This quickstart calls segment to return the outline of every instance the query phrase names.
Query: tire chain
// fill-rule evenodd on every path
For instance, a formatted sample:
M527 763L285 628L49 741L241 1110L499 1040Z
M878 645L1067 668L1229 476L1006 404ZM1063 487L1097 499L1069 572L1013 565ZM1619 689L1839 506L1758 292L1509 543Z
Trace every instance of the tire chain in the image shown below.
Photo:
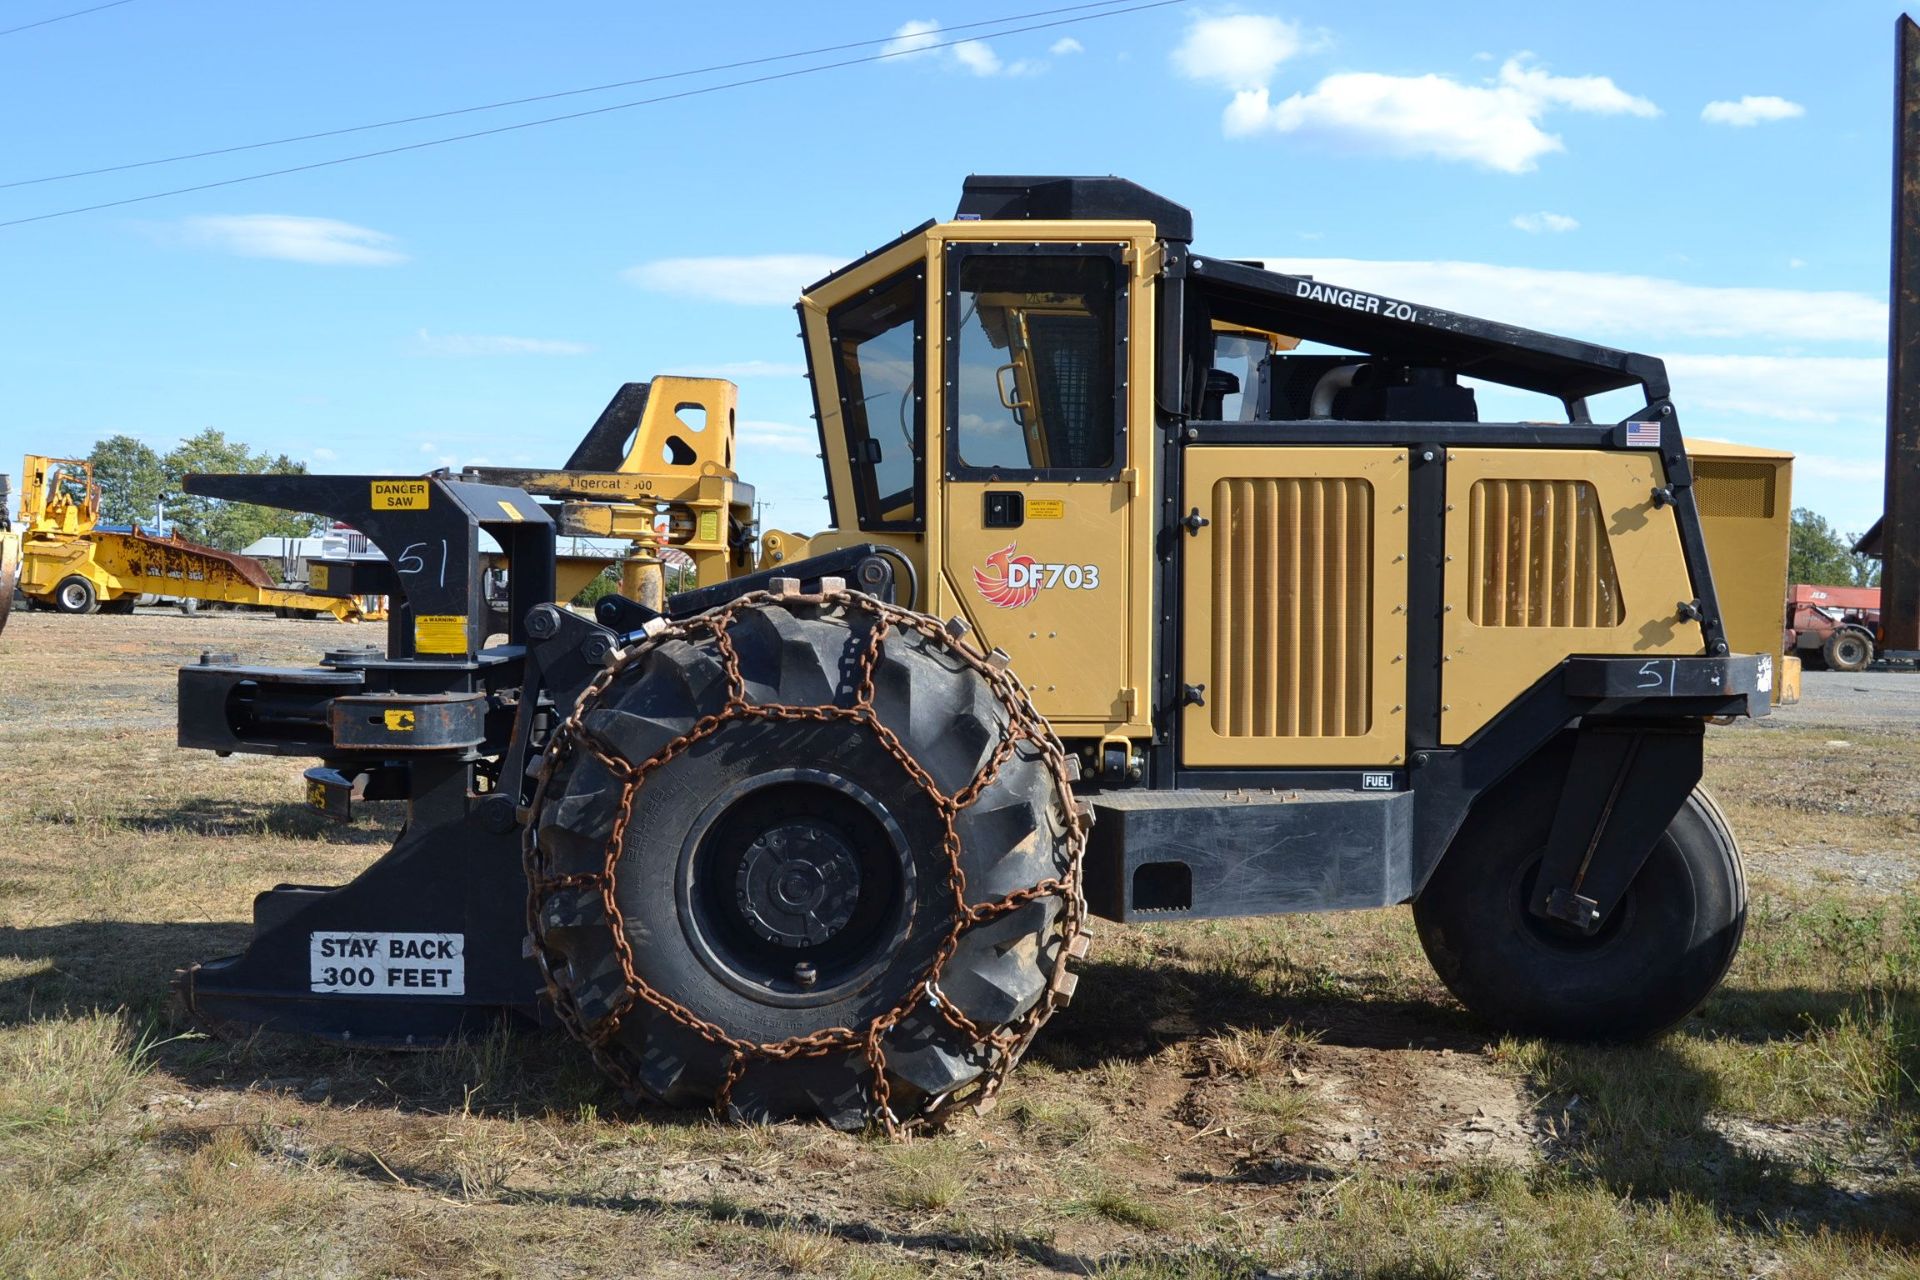
M949 625L824 579L819 593L803 593L793 579L776 579L771 590L755 592L681 623L651 622L640 642L613 650L529 771L538 779L523 837L531 945L558 1017L591 1051L599 1066L632 1096L646 1093L614 1040L625 1018L643 1003L731 1054L713 1112L725 1118L733 1090L753 1063L819 1057L859 1049L872 1073L867 1117L892 1137L937 1126L962 1104L983 1112L1053 1010L1065 1004L1075 985L1066 965L1086 955L1081 863L1092 810L1072 793L1076 765L996 651L986 656L963 642L965 624ZM648 775L732 722L755 720L846 722L867 728L928 798L942 819L954 918L931 964L898 1005L858 1028L830 1027L768 1044L741 1039L659 991L639 976L616 897L616 869L636 798ZM873 710L874 682L882 641L895 629L915 631L959 657L987 680L1011 718L989 759L960 791L947 795ZM1022 741L1036 746L1065 799L1068 871L985 903L968 904L956 819L990 785ZM798 707L750 702L729 629L740 613L767 603L841 606L872 617L852 702ZM637 765L602 749L582 723L624 671L666 641L712 639L729 689L726 703ZM1050 895L1063 899L1062 935L1047 989L1028 1012L1004 1028L981 1027L940 996L938 981L967 931ZM584 749L622 783L622 794L600 872L551 876L538 840L539 817L558 767L575 749ZM883 1038L923 1003L929 1003L949 1025L989 1052L989 1065L980 1077L903 1121L891 1111ZM598 889L626 990L609 1013L588 1021L555 973L569 963L544 938L540 909L551 893L576 888Z

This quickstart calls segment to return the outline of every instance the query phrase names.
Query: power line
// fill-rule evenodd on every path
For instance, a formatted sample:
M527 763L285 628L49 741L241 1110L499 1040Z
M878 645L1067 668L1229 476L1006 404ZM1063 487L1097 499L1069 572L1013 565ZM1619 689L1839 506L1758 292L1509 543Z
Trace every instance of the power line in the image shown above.
M917 54L962 44L967 40L949 40L728 82L668 94L428 140L237 177L2 221L0 228L9 227L220 188L469 140L625 110ZM1189 0L1150 0L1146 3L986 33L995 38L1084 23L1102 18L1183 4Z
M896 34L795 52L786 53L602 84L278 138L34 178L0 182L0 190L99 175L302 142L617 89L838 52L903 38ZM1125 0L1100 0L931 29L915 33L915 38L936 35L1121 4Z
M109 2L5 29L0 29L0 36L5 36L112 8L132 2L132 0L109 0Z

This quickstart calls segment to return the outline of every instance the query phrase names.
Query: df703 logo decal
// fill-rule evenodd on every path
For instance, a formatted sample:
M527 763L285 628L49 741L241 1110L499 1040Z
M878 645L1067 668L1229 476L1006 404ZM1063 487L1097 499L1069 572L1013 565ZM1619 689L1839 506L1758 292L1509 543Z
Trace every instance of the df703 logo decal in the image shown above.
M1015 555L1016 543L986 557L986 569L978 568L973 570L976 587L984 598L999 608L1007 609L1024 607L1032 602L1042 590L1058 587L1069 589L1097 589L1099 585L1099 566L1092 564L1038 563L1031 556Z

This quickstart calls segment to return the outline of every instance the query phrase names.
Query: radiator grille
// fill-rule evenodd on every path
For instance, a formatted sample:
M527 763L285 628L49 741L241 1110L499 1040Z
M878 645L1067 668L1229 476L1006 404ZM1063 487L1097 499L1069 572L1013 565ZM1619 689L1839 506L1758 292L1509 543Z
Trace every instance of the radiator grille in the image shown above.
M1619 625L1624 615L1616 572L1593 486L1587 482L1562 480L1483 480L1475 482L1470 496L1468 553L1472 587L1468 605L1470 622L1487 627L1609 627Z
M1368 734L1371 714L1373 488L1362 479L1232 478L1216 481L1212 495L1216 531L1213 570L1213 688L1207 692L1213 732L1224 737L1353 737Z
M1695 493L1701 514L1705 516L1770 518L1774 515L1776 466L1769 462L1751 462L1710 459L1694 461Z

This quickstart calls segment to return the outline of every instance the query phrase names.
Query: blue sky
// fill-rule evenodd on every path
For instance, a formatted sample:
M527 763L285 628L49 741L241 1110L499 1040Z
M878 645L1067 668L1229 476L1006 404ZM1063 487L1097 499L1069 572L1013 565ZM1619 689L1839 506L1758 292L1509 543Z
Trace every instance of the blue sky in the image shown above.
M620 382L663 372L718 372L741 382L742 469L771 503L768 524L810 532L826 522L791 302L798 284L929 216L949 216L965 172L1117 172L1189 205L1203 252L1273 260L1339 282L1658 354L1668 360L1686 429L1797 451L1796 499L1856 531L1880 511L1893 17L1888 4L1174 4L918 53L925 29L1048 8L1060 2L706 5L442 3L241 4L226 0L135 0L0 38L0 181L9 182L862 40L896 40L832 55L89 178L0 189L0 222L880 51L910 55L492 137L0 229L0 470L25 450L70 454L122 430L162 447L208 425L324 469L411 472L456 463L558 464ZM89 0L0 0L0 29L87 7Z

